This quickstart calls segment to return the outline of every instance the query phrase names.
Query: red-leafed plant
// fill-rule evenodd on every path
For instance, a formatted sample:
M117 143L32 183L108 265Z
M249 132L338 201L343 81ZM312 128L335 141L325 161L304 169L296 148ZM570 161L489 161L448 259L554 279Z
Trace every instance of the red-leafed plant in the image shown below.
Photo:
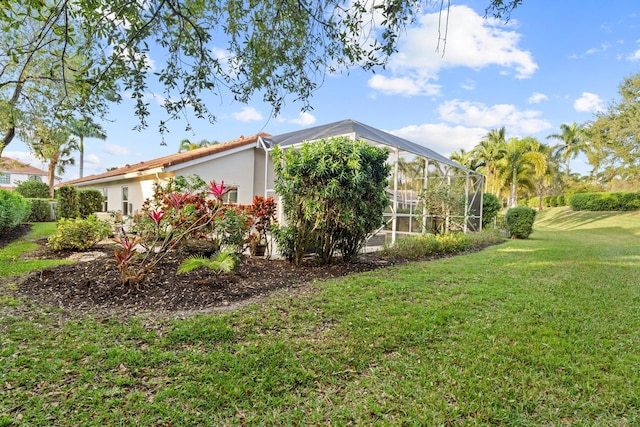
M268 234L271 230L272 225L276 223L277 206L275 200L271 197L266 198L261 196L254 196L253 203L248 209L248 213L252 216L252 228L250 238L252 246L261 245L265 245L267 249L266 253L269 258L271 254L270 240L268 238Z

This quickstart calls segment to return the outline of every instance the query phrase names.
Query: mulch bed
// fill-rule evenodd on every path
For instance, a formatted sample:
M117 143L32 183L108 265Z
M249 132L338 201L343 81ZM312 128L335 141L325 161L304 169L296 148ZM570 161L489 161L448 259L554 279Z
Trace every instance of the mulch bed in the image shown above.
M224 274L217 277L204 267L182 274L177 274L177 268L186 255L178 252L168 254L139 285L123 285L113 254L114 245L100 245L90 251L91 257L100 256L95 259L47 268L30 274L20 280L15 294L26 299L73 312L116 312L120 314L147 312L160 312L173 313L206 311L233 307L260 299L276 290L295 293L300 292L301 288L318 279L326 279L374 269L392 264L392 262L373 256L366 256L354 263L348 263L338 260L331 265L319 266L310 259L297 267L283 260L246 257L233 274ZM68 252L52 252L42 243L41 249L26 256L30 259L63 259L83 254ZM21 226L7 234L0 235L0 247L14 239L25 235L29 231L29 226Z

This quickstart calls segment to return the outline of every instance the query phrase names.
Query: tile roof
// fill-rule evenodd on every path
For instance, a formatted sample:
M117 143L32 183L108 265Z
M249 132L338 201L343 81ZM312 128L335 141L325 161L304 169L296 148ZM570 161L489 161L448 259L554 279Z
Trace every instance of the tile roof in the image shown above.
M7 157L0 157L0 172L11 173L17 173L31 175L47 175L46 171Z
M194 160L244 146L257 143L259 137L266 138L272 136L265 133L261 133L247 137L242 136L235 140L174 154L130 165L128 164L124 166L104 173L91 175L65 182L59 185L70 185L88 182L95 180L115 177L135 172L140 172L157 168L165 168Z

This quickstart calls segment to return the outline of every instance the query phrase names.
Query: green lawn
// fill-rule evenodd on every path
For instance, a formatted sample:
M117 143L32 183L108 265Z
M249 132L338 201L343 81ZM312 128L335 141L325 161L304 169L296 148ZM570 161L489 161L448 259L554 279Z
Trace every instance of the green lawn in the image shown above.
M31 308L20 311L0 308L0 337L0 425L404 425L640 425L640 243L640 214L573 213L556 207L540 213L531 239L495 246L478 253L429 262L412 263L317 284L320 291L300 297L278 297L261 306L252 306L231 312L173 320L82 318L68 320L58 312Z
M57 265L69 262L60 260L28 260L20 259L21 255L27 252L35 250L40 246L35 240L54 234L56 230L56 222L48 223L33 223L32 228L29 233L25 238L10 244L0 250L0 277L8 277L17 276L36 269L44 268L48 266Z

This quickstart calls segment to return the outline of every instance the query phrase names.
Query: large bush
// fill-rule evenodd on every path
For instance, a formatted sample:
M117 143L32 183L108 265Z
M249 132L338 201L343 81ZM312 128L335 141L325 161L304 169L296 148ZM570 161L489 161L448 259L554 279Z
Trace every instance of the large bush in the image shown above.
M390 166L386 164L388 153L385 149L370 146L362 141L354 141L344 136L303 144L300 148L283 150L276 146L273 152L275 168L275 189L282 197L282 204L287 223L295 240L295 255L292 260L298 264L313 244L317 244L319 259L322 263L329 263L337 249L347 259L356 257L369 234L383 224L383 212L389 203L386 191Z
M0 190L0 231L8 228L12 228L20 224L28 217L30 210L30 204L23 196L15 192L6 190Z
M78 191L78 206L79 214L81 218L86 218L90 215L101 211L104 198L103 194L99 190L91 189Z
M529 237L533 230L533 225L537 211L528 207L516 207L508 210L505 216L508 230L512 238L525 239Z
M69 185L60 187L57 191L56 198L58 203L57 206L57 213L59 218L75 218L79 217L79 211L78 192L76 188Z
M58 221L57 230L55 234L49 237L47 245L54 250L85 250L93 246L101 240L109 236L111 232L111 225L106 221L99 220L95 215L91 215L85 219L73 218L63 218Z
M26 199L30 202L31 208L30 214L27 220L29 222L48 222L53 220L51 212L51 203L49 199L45 198L32 198L30 199Z
M494 219L497 215L501 208L501 205L498 197L490 193L483 193L482 222L483 229L484 228L491 225Z
M609 193L577 193L571 196L569 200L569 204L574 211L584 210L591 211L627 211L640 209L640 193L634 192L613 192Z
M47 184L41 181L28 180L26 181L19 182L15 189L15 191L22 195L23 197L28 198L38 198L45 199L49 198L49 188Z

